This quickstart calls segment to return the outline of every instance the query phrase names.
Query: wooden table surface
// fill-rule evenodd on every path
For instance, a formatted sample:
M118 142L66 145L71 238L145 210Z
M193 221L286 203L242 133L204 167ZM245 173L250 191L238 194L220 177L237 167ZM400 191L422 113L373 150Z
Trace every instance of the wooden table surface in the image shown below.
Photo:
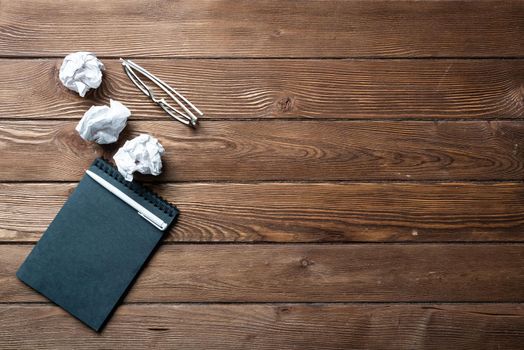
M524 331L524 1L166 1L107 1L0 0L0 349L137 348L222 349L523 349ZM124 141L140 133L154 134L165 147L164 172L159 178L143 177L158 192L181 209L180 219L102 333L98 335L15 279L15 272L94 158L100 155L110 157ZM206 113L198 128L192 129L170 119L128 81L117 58L131 58L183 92ZM89 106L107 104L111 97L126 104L133 114L119 144L103 147L82 140L73 128ZM103 85L84 99L62 87L57 75L63 56L74 51L93 51L107 65Z

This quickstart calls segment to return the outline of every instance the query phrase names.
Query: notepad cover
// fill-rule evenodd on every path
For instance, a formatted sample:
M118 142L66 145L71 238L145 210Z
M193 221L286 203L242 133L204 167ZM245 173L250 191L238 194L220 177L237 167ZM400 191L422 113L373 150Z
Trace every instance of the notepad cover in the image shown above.
M164 233L136 213L137 211L96 182L90 176L85 175L18 271L16 277L61 307L96 331L100 330L111 313L133 282L135 278L158 244ZM172 224L178 215L178 209L136 182L126 182L108 162L99 157L89 169L115 186L168 224Z

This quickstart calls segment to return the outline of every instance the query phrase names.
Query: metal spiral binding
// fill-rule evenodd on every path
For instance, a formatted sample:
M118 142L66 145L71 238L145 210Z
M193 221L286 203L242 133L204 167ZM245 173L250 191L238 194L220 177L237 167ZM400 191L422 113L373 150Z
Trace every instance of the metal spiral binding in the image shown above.
M152 204L157 208L165 213L171 217L175 216L177 209L161 196L146 187L135 182L130 182L126 181L122 175L118 171L109 161L102 157L95 159L94 165L101 170L131 190L138 195L146 200Z

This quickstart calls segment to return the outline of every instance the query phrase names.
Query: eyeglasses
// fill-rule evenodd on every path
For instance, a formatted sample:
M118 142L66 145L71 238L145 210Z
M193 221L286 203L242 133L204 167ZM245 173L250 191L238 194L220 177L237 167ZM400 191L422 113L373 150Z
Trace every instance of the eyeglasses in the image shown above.
M186 125L192 126L196 126L198 119L197 115L203 117L203 113L181 94L173 88L134 62L121 58L120 60L128 77L138 88L141 91L164 110L171 117ZM183 110L181 111L170 104L163 98L157 98L153 92L136 73L137 72L144 76L161 89Z

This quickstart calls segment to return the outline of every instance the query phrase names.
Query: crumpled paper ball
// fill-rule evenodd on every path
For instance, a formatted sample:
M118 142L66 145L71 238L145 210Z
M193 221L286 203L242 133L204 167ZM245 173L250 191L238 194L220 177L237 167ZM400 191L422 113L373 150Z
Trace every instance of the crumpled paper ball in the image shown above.
M126 142L117 152L113 158L119 171L125 179L127 181L133 181L133 172L137 171L143 174L160 175L162 167L161 157L164 153L164 149L157 139L147 134L141 134L133 139Z
M94 141L100 144L107 144L117 142L120 133L126 126L127 120L131 113L128 108L118 101L110 100L110 106L92 106L84 115L76 127L76 130L84 140L90 141Z
M82 98L91 89L95 89L99 87L102 81L102 72L105 68L101 61L93 54L88 52L76 52L66 56L60 68L59 77L63 85L69 89L77 92Z

